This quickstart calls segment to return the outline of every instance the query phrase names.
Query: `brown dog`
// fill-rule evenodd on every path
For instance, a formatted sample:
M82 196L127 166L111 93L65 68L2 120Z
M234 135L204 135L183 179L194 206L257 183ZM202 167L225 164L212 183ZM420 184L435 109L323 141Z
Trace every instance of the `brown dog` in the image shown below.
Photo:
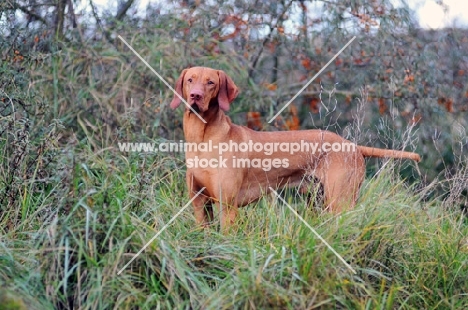
M320 130L309 130L282 132L257 132L245 127L232 124L230 118L224 114L238 94L238 89L232 80L223 71L200 67L184 69L176 83L176 92L185 99L192 109L186 108L184 113L183 126L186 143L196 143L199 148L192 146L186 148L186 160L187 168L186 179L191 199L200 189L205 188L201 195L197 196L193 202L197 223L205 226L213 217L213 203L219 206L222 230L226 228L235 221L238 207L244 206L259 199L265 193L269 192L269 187L276 188L287 186L298 186L302 192L307 192L315 179L323 185L325 207L334 212L340 212L354 207L365 172L365 164L364 157L406 158L419 161L420 157L415 153L358 146L332 132ZM170 105L172 109L178 108L182 100L175 95ZM205 124L193 111L197 112L206 122ZM207 147L211 143L211 150Z

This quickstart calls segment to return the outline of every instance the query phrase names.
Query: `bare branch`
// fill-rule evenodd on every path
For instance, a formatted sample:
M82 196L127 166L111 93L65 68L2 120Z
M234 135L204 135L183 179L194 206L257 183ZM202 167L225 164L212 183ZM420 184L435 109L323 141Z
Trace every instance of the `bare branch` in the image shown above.
M129 0L124 3L120 3L117 14L116 15L116 20L122 20L125 15L130 8L134 2L134 0Z

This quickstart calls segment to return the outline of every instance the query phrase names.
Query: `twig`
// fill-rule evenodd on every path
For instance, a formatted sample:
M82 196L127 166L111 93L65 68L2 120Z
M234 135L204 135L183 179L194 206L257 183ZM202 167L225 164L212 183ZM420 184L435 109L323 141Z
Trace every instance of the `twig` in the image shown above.
M262 47L254 59L252 65L250 66L248 75L249 79L252 78L253 72L257 64L257 63L261 56L263 52L264 48L267 43L271 38L273 33L273 31L283 19L284 16L289 8L293 2L294 1L289 1L288 5L284 6L283 10L279 17L278 17L276 22L274 26L270 25L270 31L266 38L264 40L262 44Z

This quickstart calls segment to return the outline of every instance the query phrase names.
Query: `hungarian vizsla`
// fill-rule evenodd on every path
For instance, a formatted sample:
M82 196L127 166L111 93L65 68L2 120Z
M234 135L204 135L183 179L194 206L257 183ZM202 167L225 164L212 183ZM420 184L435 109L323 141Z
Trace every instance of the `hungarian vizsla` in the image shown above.
M269 192L269 188L280 188L286 186L295 186L305 193L310 190L312 183L317 180L323 185L324 207L333 212L340 212L354 207L360 187L365 175L365 164L364 157L406 158L419 161L419 155L415 153L358 146L332 132L321 130L309 130L278 132L257 132L246 127L233 124L225 113L238 94L238 89L230 77L222 71L203 67L193 67L182 72L176 83L175 91L188 103L184 113L183 126L186 143L191 145L185 149L187 169L186 180L191 198L204 187L203 191L193 202L196 221L205 227L213 218L213 203L219 207L222 231L234 222L239 208L257 200L264 194ZM181 103L180 97L175 95L169 106L175 110Z

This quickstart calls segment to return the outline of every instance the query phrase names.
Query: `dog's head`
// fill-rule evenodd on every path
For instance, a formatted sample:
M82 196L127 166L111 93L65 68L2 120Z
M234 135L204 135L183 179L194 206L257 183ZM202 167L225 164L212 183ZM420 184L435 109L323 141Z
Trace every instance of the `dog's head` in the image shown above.
M210 102L216 98L220 108L225 111L228 111L230 103L238 96L238 89L232 80L224 71L203 67L194 67L192 68L183 70L176 83L175 91L185 99L189 105L197 111L204 112L208 110ZM177 108L181 102L179 96L175 95L169 106L173 109Z

